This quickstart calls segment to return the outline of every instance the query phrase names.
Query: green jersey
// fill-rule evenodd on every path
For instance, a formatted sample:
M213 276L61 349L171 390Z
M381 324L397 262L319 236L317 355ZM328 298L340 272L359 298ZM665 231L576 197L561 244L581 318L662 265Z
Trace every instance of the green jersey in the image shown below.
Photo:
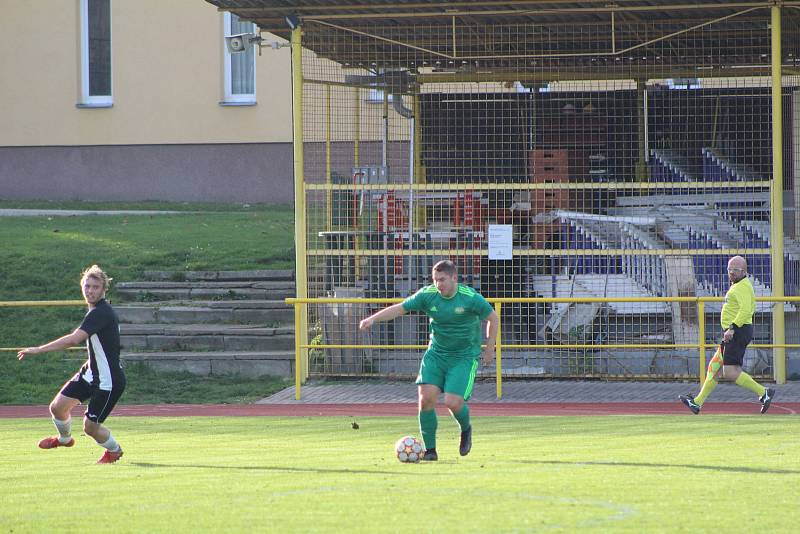
M480 327L481 321L486 319L493 312L493 307L476 290L458 283L456 294L449 298L442 296L434 285L426 286L402 302L404 311L425 313L429 318L430 343L428 347L442 357L459 358L476 358L481 354L483 337Z

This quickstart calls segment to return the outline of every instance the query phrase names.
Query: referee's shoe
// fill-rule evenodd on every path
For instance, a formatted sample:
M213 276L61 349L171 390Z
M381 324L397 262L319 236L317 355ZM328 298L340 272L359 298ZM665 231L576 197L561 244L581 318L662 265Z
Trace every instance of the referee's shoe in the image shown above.
M766 388L765 393L759 399L762 406L760 412L762 414L766 413L769 408L772 401L776 393L774 388Z
M701 407L700 405L696 403L693 396L689 394L685 395L679 395L679 400L687 407L691 410L693 414L699 414Z

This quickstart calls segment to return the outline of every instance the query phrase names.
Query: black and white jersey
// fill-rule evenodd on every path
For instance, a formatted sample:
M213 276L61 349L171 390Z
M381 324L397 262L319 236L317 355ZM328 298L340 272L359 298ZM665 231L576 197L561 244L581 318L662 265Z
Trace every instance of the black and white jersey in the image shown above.
M105 299L101 299L93 309L89 310L79 328L89 335L86 341L88 356L88 360L82 367L75 378L79 378L92 385L102 390L111 391L116 385L115 381L124 381L124 377L120 363L120 337L118 317L113 309Z

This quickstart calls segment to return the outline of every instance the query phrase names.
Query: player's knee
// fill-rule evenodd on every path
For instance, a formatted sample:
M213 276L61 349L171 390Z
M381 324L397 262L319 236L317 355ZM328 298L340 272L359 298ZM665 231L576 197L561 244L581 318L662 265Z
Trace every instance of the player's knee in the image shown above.
M427 410L434 409L436 404L437 399L433 396L420 394L419 399L419 406L421 410Z
M69 416L69 410L63 406L54 399L49 406L49 410L52 416L57 419L62 420L66 420Z
M84 418L83 423L83 429L86 434L94 438L101 426L88 418Z
M450 397L448 396L445 400L445 404L448 409L454 413L458 412L462 409L464 402L462 398L456 397Z
M419 404L420 410L424 410L425 411L434 409L436 404L434 400L428 399L424 399L420 398Z

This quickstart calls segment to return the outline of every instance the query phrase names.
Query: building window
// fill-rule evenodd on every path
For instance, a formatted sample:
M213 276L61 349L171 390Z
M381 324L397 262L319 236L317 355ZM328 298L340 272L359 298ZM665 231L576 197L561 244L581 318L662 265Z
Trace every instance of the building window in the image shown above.
M255 46L250 46L243 52L230 53L225 45L223 39L224 57L224 89L225 93L223 104L255 104L256 100L255 77ZM224 12L224 24L225 36L257 32L254 24L250 22L242 22L237 15Z
M109 107L113 104L112 81L111 13L111 0L80 0L81 28L81 101L78 107Z

